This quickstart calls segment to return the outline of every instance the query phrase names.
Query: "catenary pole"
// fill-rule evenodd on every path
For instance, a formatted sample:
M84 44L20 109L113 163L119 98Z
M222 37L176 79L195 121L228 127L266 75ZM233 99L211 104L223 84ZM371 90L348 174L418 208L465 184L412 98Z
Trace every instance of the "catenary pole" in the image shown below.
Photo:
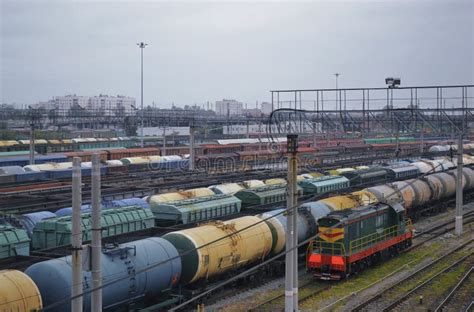
M71 240L72 244L72 290L71 294L72 298L71 307L72 312L83 312L83 297L81 295L83 291L82 264L82 249L81 206L82 202L81 169L81 157L74 157L73 160L72 183L72 228L71 232L72 238Z
M295 200L294 195L296 188L296 177L295 168L298 136L290 133L287 137L288 176L287 197L287 221L286 244L285 267L285 312L291 312L295 310L295 306L297 307L298 302L295 303L295 280L297 280L297 251L293 250L293 246L295 246L295 236L297 237L295 229L296 222L295 222L297 214L293 209ZM297 296L297 289L296 291L296 298Z
M463 175L463 145L462 132L459 137L458 147L457 164L456 194L455 225L455 234L458 236L462 235L463 231L463 187L462 183Z
M92 233L91 248L91 267L92 289L96 289L91 293L91 308L92 312L98 312L102 311L102 291L101 287L102 283L101 268L101 223L101 183L100 160L99 154L95 153L92 156L92 188L91 192L92 202L92 225L91 229Z

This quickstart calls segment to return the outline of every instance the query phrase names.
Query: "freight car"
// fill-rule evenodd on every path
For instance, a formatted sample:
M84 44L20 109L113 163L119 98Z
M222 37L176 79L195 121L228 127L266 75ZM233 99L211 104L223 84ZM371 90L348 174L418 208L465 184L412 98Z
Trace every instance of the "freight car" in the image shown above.
M223 222L215 221L208 224L189 229L166 234L163 239L171 242L170 246L176 251L175 253L167 249L161 249L152 254L148 253L142 255L140 240L118 247L112 251L104 250L105 261L111 261L110 257L119 254L123 256L115 265L103 262L101 267L108 267L105 276L123 271L122 260L133 265L133 271L137 268L135 260L131 256L144 257L146 263L169 263L174 260L183 265L182 278L177 275L170 275L164 273L174 273L174 266L164 268L160 264L150 271L165 269L156 279L169 281L140 292L147 287L140 283L138 298L148 292L155 297L163 291L178 284L185 285L210 279L217 275L257 262L271 254L276 254L284 249L285 239L286 216L283 210L278 211L271 211L256 217L244 217ZM300 242L316 234L316 221L320 220L333 211L343 210L369 204L375 207L383 207L374 205L377 201L375 194L367 189L347 195L337 196L333 198L304 204L298 209L299 228L303 230L298 234ZM43 299L51 304L70 295L69 289L64 285L71 285L70 275L70 257L56 260L52 260L33 265L26 272L32 275L40 290L43 295ZM127 301L137 298L136 293L122 292L120 287L111 286L106 296L117 298ZM474 189L474 172L466 170L466 190L470 186ZM136 285L135 277L124 274L124 281ZM427 204L431 197L417 198L419 205ZM62 278L59 286L52 285L51 279ZM89 285L90 277L89 272L85 272L86 290ZM391 208L400 203L388 204L382 203ZM164 258L154 259L155 255L159 255ZM416 180L427 186L428 184L420 180ZM62 295L56 297L55 291ZM383 219L375 222L387 222ZM139 283L145 281L139 277ZM113 307L112 303L105 307ZM91 309L86 304L86 310ZM57 263L64 263L62 267Z
M425 206L431 202L444 198L450 197L455 194L455 170L450 171L436 173L424 176L420 179L413 179L397 182L380 185L367 188L364 190L371 193L376 197L379 202L386 203L401 203L404 207L408 215L412 217L417 217L423 212L418 207ZM474 171L469 168L463 168L463 180L464 190L470 190L474 189Z
M0 311L38 311L42 310L43 306L41 294L37 286L29 276L20 271L14 270L0 270Z
M146 200L141 198L129 198L125 199L116 200L108 201L101 201L101 209L110 209L114 208L132 206L136 207L140 207L143 209L149 209L150 207ZM59 217L72 215L72 207L65 207L55 211L54 215ZM82 204L81 207L81 213L90 213L92 210L91 204Z
M172 244L164 238L152 237L117 246L109 245L104 246L101 257L101 263L102 275L108 278L117 279L117 282L104 288L102 295L103 309L111 309L135 298L141 298L145 296L158 297L176 285L180 279L182 266L178 252ZM41 262L32 265L25 272L33 281L40 291L44 307L53 312L69 311L71 307L72 265L72 260L71 256ZM83 271L83 278L84 292L90 291L92 286L91 271ZM84 311L91 311L91 299L90 292L84 295ZM17 298L28 298L21 292L17 292ZM155 265L151 270L150 265ZM186 267L190 266L186 262Z
M29 255L30 249L30 240L25 230L15 228L9 225L0 225L0 259L5 258L12 257L18 255Z
M365 144L380 144L389 143L404 142L414 142L416 139L413 137L397 137L399 138L393 137L389 137L385 138L373 138L365 139L363 140Z
M458 145L456 144L452 144L454 145L434 145L429 148L429 151L432 152L448 152L452 150L453 151L457 151ZM463 149L464 151L473 150L474 148L474 143L466 143L468 144L463 144Z
M299 181L298 184L303 190L304 194L318 194L331 191L331 192L335 192L342 189L350 187L350 181L346 177L340 176L323 176L321 177L306 179Z
M272 248L273 239L271 230L267 224L263 222L259 222L259 218L252 216L247 216L228 221L220 222L212 222L208 224L189 229L169 233L164 235L163 238L175 246L181 256L182 269L181 283L185 284L207 279L224 272L238 268L264 258L269 254ZM220 239L219 244L210 244L211 242Z
M239 214L241 207L241 200L234 196L221 194L217 195L216 194L206 197L200 197L181 200L157 203L154 201L149 201L151 211L152 211L156 220L157 224L162 225L186 224L200 222L235 214Z
M309 202L298 208L297 216L298 242L301 242L309 238L311 234L316 232L317 222L318 219L328 214L332 210L328 207L320 202ZM283 251L286 243L287 223L287 217L285 213L285 208L272 210L256 216L265 221L272 231L273 239L273 243L271 251L271 255L278 254Z
M138 143L131 138L76 138L74 139L53 139L49 140L39 139L35 139L35 151L45 154L50 153L72 151L78 151L90 149L111 148L124 148L134 146ZM11 140L7 141L0 141L0 151L2 152L19 151L28 150L30 141L28 140Z
M129 233L153 227L154 223L153 215L150 210L146 210L140 207L133 207L129 206L115 209L110 209L101 211L102 237L114 236L125 233ZM67 245L71 244L72 216L65 216L63 217L50 218L41 220L34 228L32 238L32 249L44 249ZM82 241L88 241L91 239L91 213L81 213Z
M0 167L9 166L21 166L21 167L25 166L29 164L29 156L17 156L13 157L4 157L0 158ZM68 160L66 156L62 154L55 154L53 155L39 155L35 157L35 163L37 164L41 164L55 162L67 162Z
M241 184L237 183L226 183L224 184L214 185L209 187L209 189L213 191L216 194L224 194L233 195L239 191L244 189L244 188Z
M370 184L375 183L379 183L393 180L393 176L391 171L389 169L380 167L373 167L368 169L356 170L349 172L344 172L340 174L347 178L350 182L351 186Z
M148 147L146 148L138 148L116 149L105 149L104 151L107 155L107 160L119 160L123 158L136 157L151 156L160 155L160 151L158 148L152 147ZM172 155L176 153L171 153Z
M25 165L21 170L19 166L13 166L1 167L0 171L5 173L0 175L0 184L17 183L38 181L50 179L62 179L71 178L72 174L72 162L49 162L33 165ZM112 160L102 161L101 175L112 174L118 172L124 172L143 169L160 170L176 170L180 169L185 170L189 167L189 160L180 158L180 156L173 155L169 156L149 156L125 158L120 160ZM82 176L90 176L91 172L91 162L81 162ZM18 168L15 172L11 168Z
M286 185L280 185L269 185L253 188L244 189L237 192L234 196L242 201L242 205L259 205L268 204L274 202L280 202L286 200L287 194L287 190Z
M176 192L166 193L155 195L149 196L145 198L147 202L151 205L153 205L175 201L190 199L195 198L206 197L210 197L216 194L210 189L206 188L193 188L195 189L190 189Z
M96 153L99 154L100 160L104 161L108 160L108 156L106 151L100 150L96 150L94 151L84 151L66 152L62 153L68 158L68 161L72 161L74 157L80 157L82 162L88 162L92 160L92 155Z
M365 207L332 212L318 221L319 229L319 237L309 243L307 253L307 268L317 279L336 280L342 279L363 269L382 259L398 253L411 245L413 235L410 221L406 218L404 207L396 203L389 205L381 203Z

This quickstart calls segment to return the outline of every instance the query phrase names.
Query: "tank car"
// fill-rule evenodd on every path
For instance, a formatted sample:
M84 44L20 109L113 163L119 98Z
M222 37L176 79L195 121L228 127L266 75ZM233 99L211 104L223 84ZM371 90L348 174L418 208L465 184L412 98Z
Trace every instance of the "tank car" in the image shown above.
M268 225L257 217L251 216L247 216L223 222L217 221L193 228L164 234L163 238L173 244L180 253L183 270L181 282L184 284L191 283L211 277L246 265L264 258L271 252L273 240L271 231Z
M179 281L181 272L181 262L177 250L171 243L164 239L156 237L152 237L117 246L109 246L103 249L101 257L101 267L103 278L103 284L116 279L115 283L104 287L102 292L104 309L110 309L121 303L145 296L157 296L176 285ZM66 300L71 297L72 275L71 256L61 258L41 262L31 265L25 272L37 286L40 292L43 303L47 311L70 311L71 300ZM83 271L84 305L84 311L91 311L91 303L90 292L92 284L90 271ZM157 265L151 269L141 272L140 271L150 267L150 265Z

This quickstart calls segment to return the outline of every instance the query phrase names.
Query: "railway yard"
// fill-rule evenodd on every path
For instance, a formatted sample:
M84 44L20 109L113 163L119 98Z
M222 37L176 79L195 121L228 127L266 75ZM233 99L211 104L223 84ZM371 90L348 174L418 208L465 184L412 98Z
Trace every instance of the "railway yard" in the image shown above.
M150 1L0 1L2 51L0 61L0 312L307 312L319 311L350 312L474 312L474 144L473 23L474 1Z
M233 144L214 147L216 154L207 148L205 162L196 157L194 170L189 168L190 159L186 155L158 156L158 150L129 147L104 158L100 151L76 152L72 157L83 157L81 189L82 241L85 247L91 241L92 172L88 161L95 152L101 159L101 216L103 288L104 310L145 311L178 310L241 311L274 311L283 309L284 254L287 228L287 169L285 152L262 152L259 146ZM412 141L394 157L396 144L377 151L368 141L365 148L350 144L342 150L332 147L330 152L321 148L303 147L298 157L297 195L299 206L297 211L299 270L299 310L375 311L416 309L420 310L467 310L472 298L472 273L474 170L473 145L467 140L463 146L464 232L462 237L453 236L454 223L453 212L457 171L456 145L440 145L428 140L421 155L418 142ZM18 162L14 165L10 156L0 178L1 245L0 263L2 287L13 288L5 305L6 309L43 309L47 311L63 311L70 304L73 196L71 155L53 154L45 162L33 166ZM323 227L329 218L351 218L355 215L383 215L379 222L386 229L369 235L362 242L352 241L337 254L349 248L351 254L391 239L404 239L345 266L345 271L327 271L313 261L313 256L338 242L318 239L340 235L342 230ZM86 311L90 310L91 272L85 270L83 287ZM246 153L221 154L237 146ZM315 276L338 281L321 280Z

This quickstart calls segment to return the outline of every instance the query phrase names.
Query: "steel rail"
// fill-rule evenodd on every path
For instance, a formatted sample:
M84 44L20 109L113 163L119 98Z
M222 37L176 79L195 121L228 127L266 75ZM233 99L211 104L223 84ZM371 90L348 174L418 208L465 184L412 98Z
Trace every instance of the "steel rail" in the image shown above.
M413 272L396 283L378 292L378 293L357 305L356 307L352 308L352 311L360 311L389 292L402 283L412 278L416 275L432 267L436 264L442 261L447 257L457 252L473 242L474 240L471 238L459 246L458 246L427 264Z
M471 251L469 254L462 257L451 264L447 267L439 271L434 275L429 278L422 283L418 285L414 288L397 299L389 305L382 310L385 311L389 311L393 309L401 303L411 296L420 289L424 287L436 279L436 278L450 270L451 270L464 262L474 254L474 252Z
M474 266L472 266L459 281L455 286L449 293L445 298L437 307L434 311L435 312L441 311L446 305L449 301L450 302L456 292L462 287L465 282L469 277L474 270Z

